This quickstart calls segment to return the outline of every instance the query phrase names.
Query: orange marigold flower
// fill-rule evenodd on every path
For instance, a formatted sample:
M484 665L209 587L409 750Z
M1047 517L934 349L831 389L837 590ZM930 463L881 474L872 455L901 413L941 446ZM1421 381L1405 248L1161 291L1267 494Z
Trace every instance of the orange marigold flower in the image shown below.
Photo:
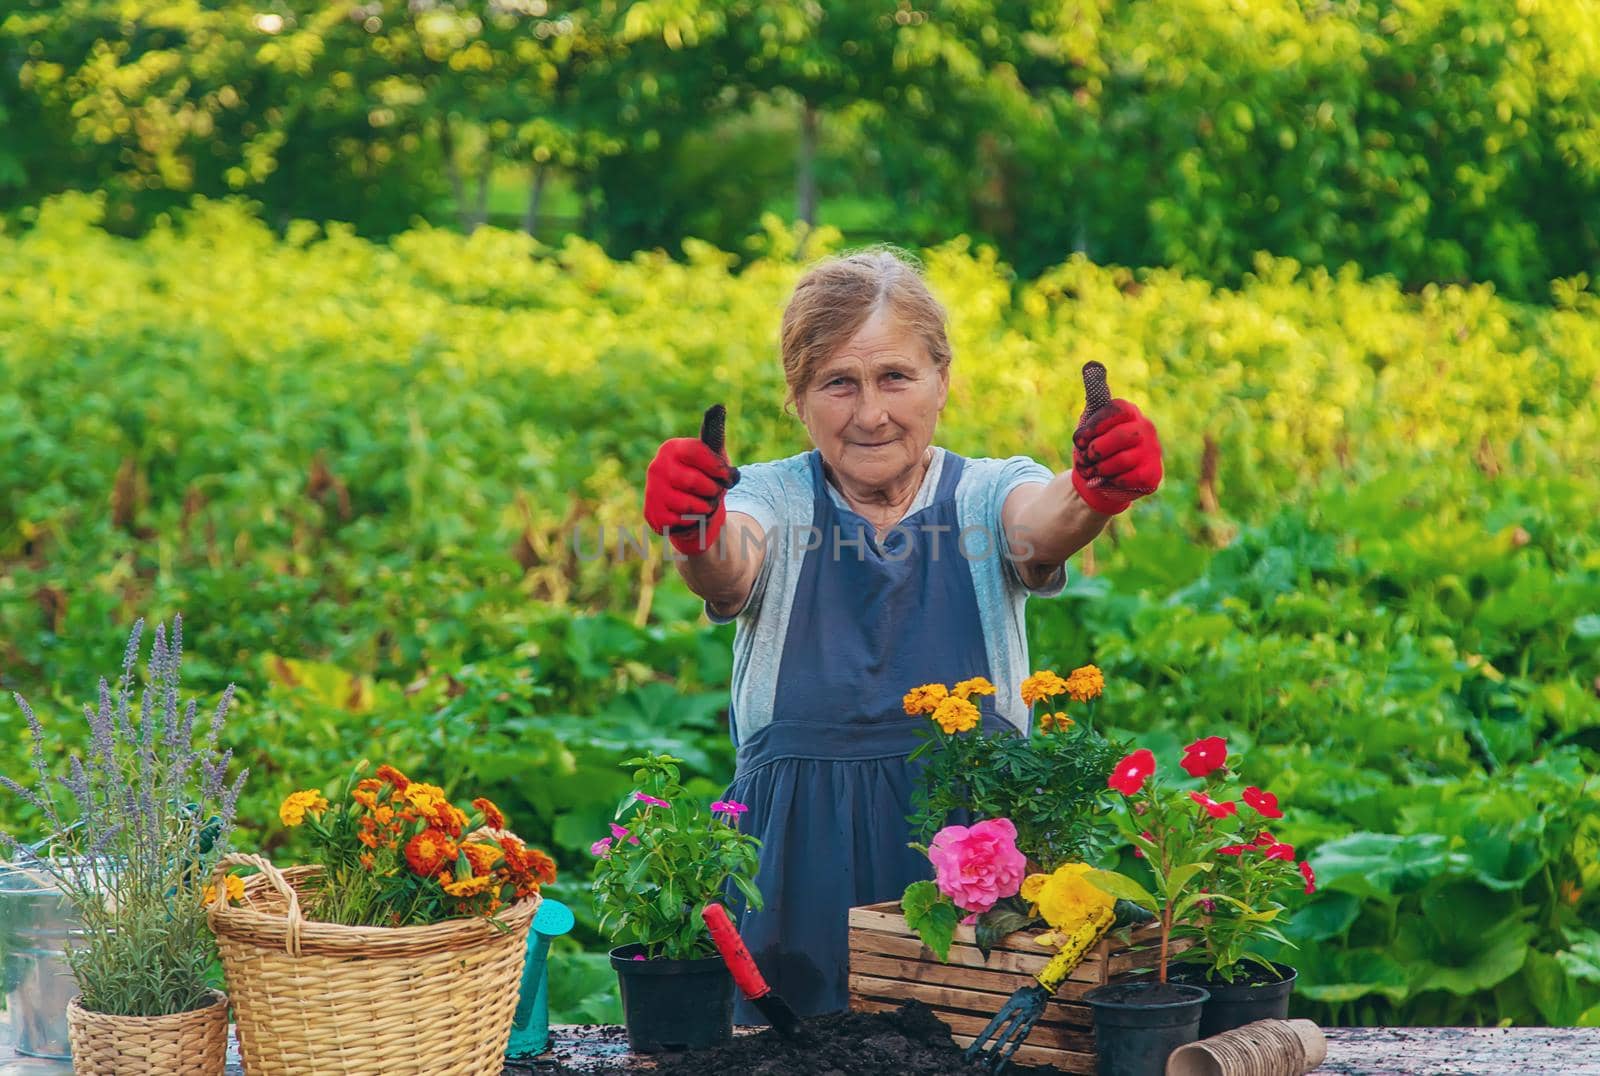
M1056 696L1067 690L1067 682L1052 671L1041 670L1024 679L1021 686L1021 697L1025 704L1031 706L1042 699Z
M373 819L379 825L388 826L395 820L395 811L385 803L377 807L373 814Z
M489 874L493 868L505 855L497 845L470 842L461 843L460 850L466 856L474 874Z
M987 679L980 676L958 682L951 690L951 694L963 699L968 699L972 694L987 695L996 695L996 687Z
M914 688L903 697L903 708L908 715L931 714L942 700L947 697L948 691L943 684L931 683Z
M411 838L404 850L405 859L414 872L421 876L428 876L438 871L443 864L455 858L455 853L447 835L429 827Z
M980 713L975 705L966 699L953 696L949 696L940 702L932 714L932 720L948 734L952 734L968 731L978 725L981 719Z
M390 784L399 791L403 792L408 788L410 781L405 775L392 766L386 764L379 766L375 773L376 779Z
M485 825L495 829L504 829L506 825L505 816L495 804L486 798L480 797L472 800L472 805L483 813L485 817Z
M375 849L379 847L380 842L376 834L370 831L362 831L357 833L357 839L361 844L370 849Z
M329 804L318 790L301 790L290 794L281 802L279 811L280 819L285 826L294 827L302 824L307 813L317 814L327 809Z
M528 865L528 872L542 884L555 884L557 877L557 866L551 857L541 850L537 849L527 849L526 854Z
M230 874L225 877L225 887L227 900L230 902L242 900L244 896L244 884L242 879ZM214 883L205 886L202 896L202 904L210 904L216 897L216 888Z
M363 852L358 856L358 861L363 868L370 871L375 869L376 864L375 859L370 852Z
M468 819L465 813L450 803L441 800L434 808L431 814L431 818L435 825L454 836L460 836L467 824Z
M1086 702L1098 697L1102 694L1104 687L1104 676L1098 667L1091 664L1073 670L1066 681L1065 688L1069 697L1078 702Z
M377 795L383 784L375 779L370 778L361 780L352 791L351 796L353 801L370 811L377 809Z
M1055 730L1065 731L1076 723L1065 712L1041 713L1039 720L1039 726L1041 730L1047 732Z

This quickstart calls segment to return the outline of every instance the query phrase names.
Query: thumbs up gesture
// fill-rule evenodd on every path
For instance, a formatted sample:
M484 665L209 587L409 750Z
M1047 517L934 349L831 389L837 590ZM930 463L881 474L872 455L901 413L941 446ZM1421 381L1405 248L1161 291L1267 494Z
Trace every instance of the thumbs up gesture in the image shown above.
M1125 510L1135 500L1154 492L1163 478L1162 452L1155 426L1129 400L1111 398L1104 365L1091 361L1082 366L1086 403L1073 437L1073 486L1093 511L1112 516Z
M645 520L654 532L666 534L679 552L689 556L701 553L713 546L726 520L724 493L738 481L738 470L730 465L723 445L726 415L723 405L715 404L704 413L700 438L674 438L663 442L647 471L644 507Z

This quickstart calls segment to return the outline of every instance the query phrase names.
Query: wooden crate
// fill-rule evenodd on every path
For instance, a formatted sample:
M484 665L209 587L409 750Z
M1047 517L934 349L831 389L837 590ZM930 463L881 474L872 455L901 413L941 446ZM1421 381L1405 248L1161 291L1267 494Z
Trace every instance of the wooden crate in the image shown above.
M887 1011L912 998L926 1003L962 1046L970 1044L1014 991L1032 982L1054 953L1032 941L1037 932L1018 932L1004 937L986 959L976 945L972 927L959 926L946 963L939 960L907 925L897 901L849 909L849 983L851 1008L858 1011ZM1092 1015L1082 996L1097 986L1127 978L1154 966L1159 929L1151 925L1134 931L1130 947L1111 936L1097 944L1057 991L1043 1016L1014 1058L1025 1064L1048 1064L1067 1072L1092 1073L1096 1067ZM1188 947L1188 942L1173 941L1170 956Z

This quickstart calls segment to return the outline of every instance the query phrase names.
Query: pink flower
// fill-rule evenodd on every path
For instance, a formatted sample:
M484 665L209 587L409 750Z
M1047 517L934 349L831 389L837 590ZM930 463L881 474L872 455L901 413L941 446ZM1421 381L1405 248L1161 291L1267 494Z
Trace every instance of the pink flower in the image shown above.
M1009 819L999 818L981 821L970 827L955 825L946 827L936 834L929 846L929 858L935 868L937 887L964 911L981 913L987 911L999 900L1017 894L1026 873L1026 859L1016 847L1016 829Z
M1233 801L1218 803L1202 792L1191 792L1189 797L1206 810L1211 817L1217 819L1229 817L1237 812L1237 804Z
M632 961L644 961L647 959L643 954L632 956Z
M720 800L712 803L711 807L712 813L721 813L736 816L746 813L749 809L745 804L729 800Z
M1154 755L1149 749L1141 749L1134 752L1118 763L1113 773L1108 779L1107 786L1127 796L1131 796L1139 792L1147 778L1154 773L1156 766Z
M629 843L636 845L640 843L639 838L631 833L627 828L612 822L610 826L611 833L616 840L628 839Z
M605 838L595 842L591 845L589 850L591 855L601 859L609 856L610 849L612 842L612 838Z
M1279 809L1277 798L1274 794L1261 790L1255 786L1249 786L1242 792L1242 797L1246 804L1253 808L1264 817L1271 819L1283 818L1283 812Z
M1299 869L1301 874L1305 880L1305 894L1311 894L1315 892L1315 876L1314 871L1309 861L1304 861L1299 864Z
M666 808L671 807L669 802L646 794L641 792L634 792L634 799L638 802L651 806Z
M1194 777L1205 777L1225 764L1227 753L1226 741L1222 737L1213 736L1203 738L1189 745L1184 749L1185 755L1180 764L1184 770Z

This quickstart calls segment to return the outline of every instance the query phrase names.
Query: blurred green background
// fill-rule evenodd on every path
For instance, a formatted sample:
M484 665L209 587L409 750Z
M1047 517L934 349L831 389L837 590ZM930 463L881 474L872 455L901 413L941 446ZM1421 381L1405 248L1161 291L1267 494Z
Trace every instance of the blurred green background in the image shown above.
M0 686L24 694L69 745L98 675L114 675L132 618L186 616L188 683L206 697L239 684L231 741L250 769L242 840L290 861L298 849L274 819L277 800L366 756L499 801L522 833L556 853L580 927L555 963L556 1019L615 1019L615 986L586 900L587 850L627 786L618 763L645 745L683 756L708 797L732 774L725 722L732 628L712 628L661 556L587 559L601 527L639 529L643 470L662 438L692 432L706 403L726 401L735 463L801 451L805 432L782 413L776 325L792 284L813 256L883 239L919 250L951 315L956 367L940 442L969 456L1027 453L1060 470L1081 403L1077 365L1097 358L1161 428L1169 480L1076 562L1067 595L1029 608L1035 667L1103 666L1112 723L1171 756L1195 734L1223 734L1292 810L1280 834L1308 852L1324 888L1296 902L1297 1011L1331 1023L1600 1023L1600 265L1600 5L1593 0L760 3L190 3L0 0ZM10 702L0 708L0 771L23 775L26 727ZM0 816L20 832L35 822L11 800Z

